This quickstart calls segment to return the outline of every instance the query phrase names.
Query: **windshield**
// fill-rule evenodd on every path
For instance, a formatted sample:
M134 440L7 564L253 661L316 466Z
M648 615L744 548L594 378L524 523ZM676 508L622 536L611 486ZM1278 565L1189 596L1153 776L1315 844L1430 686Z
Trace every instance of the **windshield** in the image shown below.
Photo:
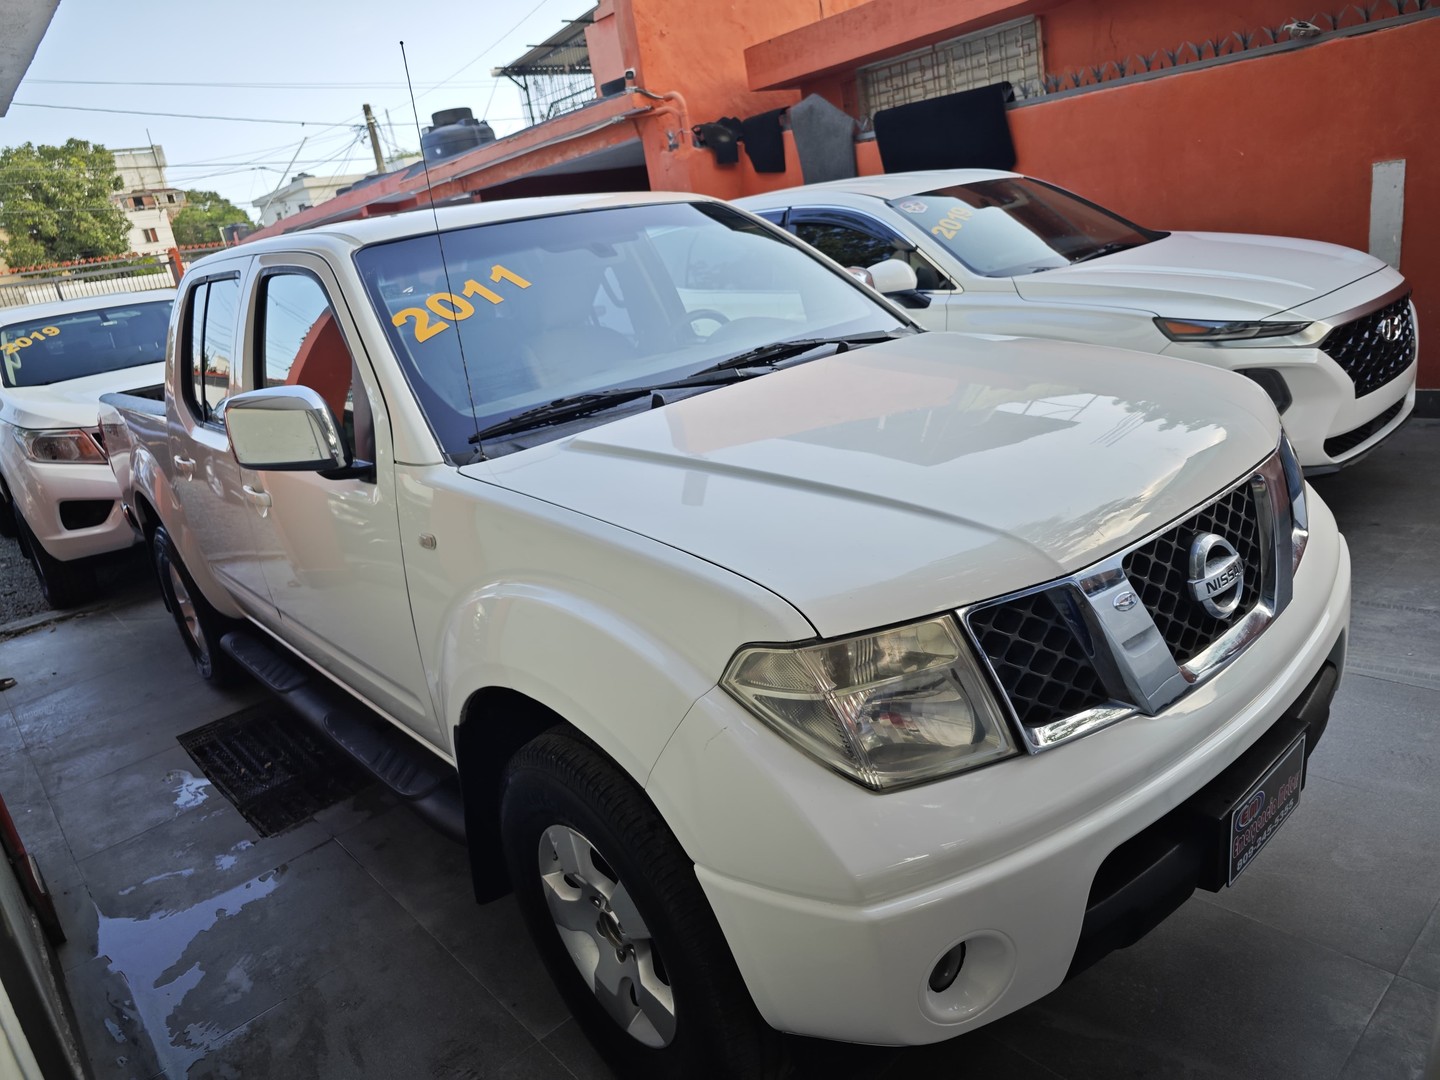
M80 312L14 322L0 327L0 355L4 362L0 373L4 386L11 388L42 386L164 360L172 298L157 301L118 304Z
M454 460L472 457L471 435L529 409L571 395L678 380L745 351L787 339L855 335L902 329L902 322L846 276L736 210L715 204L674 203L581 212L447 231L442 246L434 233L364 248L354 257L396 354L441 444ZM551 428L540 439L561 435Z
M1017 276L1061 267L1103 254L1143 245L1168 235L1140 227L1092 203L1043 182L1019 177L988 180L945 188L891 201L890 205L917 222L969 269L984 276Z

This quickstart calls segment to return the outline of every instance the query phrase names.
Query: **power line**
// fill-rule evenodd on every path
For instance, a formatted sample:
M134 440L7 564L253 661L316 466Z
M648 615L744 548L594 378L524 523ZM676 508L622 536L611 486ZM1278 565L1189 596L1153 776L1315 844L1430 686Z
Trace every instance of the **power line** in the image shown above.
M223 121L306 126L322 125L326 127L337 127L346 122L334 123L286 119L276 119L195 114L124 109L101 108L13 101L14 106L88 112L200 119Z
M450 75L415 96L422 97L451 82L457 76L471 67L497 48L510 36L520 29L522 25L537 13L549 0L540 0L532 9L503 34L492 42L488 47Z

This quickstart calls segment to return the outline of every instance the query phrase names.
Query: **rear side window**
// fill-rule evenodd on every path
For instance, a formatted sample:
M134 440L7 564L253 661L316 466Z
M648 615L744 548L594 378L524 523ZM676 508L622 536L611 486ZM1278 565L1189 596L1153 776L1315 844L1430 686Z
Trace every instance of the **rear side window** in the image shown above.
M895 252L895 246L892 242L846 226L814 222L804 222L795 227L796 234L803 240L816 248L841 265L867 268L891 257Z
M184 331L183 370L182 380L184 396L192 414L203 423L214 423L214 409L229 393L240 289L238 275L202 281L190 294Z
M279 272L268 275L262 283L261 314L256 354L259 367L257 385L265 387L299 385L315 390L328 404L349 443L352 456L373 461L373 436L367 398L351 353L324 288L315 278L304 272Z

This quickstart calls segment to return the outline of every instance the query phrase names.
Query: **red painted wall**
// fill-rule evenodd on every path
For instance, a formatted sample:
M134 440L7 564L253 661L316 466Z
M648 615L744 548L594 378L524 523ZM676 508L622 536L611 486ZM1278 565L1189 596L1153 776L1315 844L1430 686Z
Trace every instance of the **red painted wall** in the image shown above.
M1440 53L1440 17L1355 36L1324 41L1303 48L1012 109L1010 123L1019 158L1017 168L1071 188L1138 221L1158 227L1268 233L1329 241L1364 250L1368 247L1371 168L1376 161L1406 159L1406 200L1400 269L1412 283L1422 330L1420 386L1440 386L1440 211L1433 196L1440 188L1440 132L1435 119L1440 82L1435 59Z
M1296 17L1308 17L1311 0L1208 0L1202 4L1186 0L1072 0L1043 14L1041 24L1045 71L1052 74L1093 66L1135 55L1149 55L1165 49L1174 50L1187 40L1198 45L1206 38L1217 39L1235 32L1255 32L1266 26L1278 27ZM1396 13L1387 6L1392 0L1379 0L1387 15ZM1337 0L1331 7L1344 6Z

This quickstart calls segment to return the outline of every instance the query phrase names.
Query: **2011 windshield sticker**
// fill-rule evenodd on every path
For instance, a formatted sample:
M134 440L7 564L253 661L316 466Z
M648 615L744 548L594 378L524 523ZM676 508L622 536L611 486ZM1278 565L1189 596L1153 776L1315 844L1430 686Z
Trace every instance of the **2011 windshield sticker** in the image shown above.
M473 279L467 279L463 284L461 296L451 292L437 292L426 298L424 307L407 307L392 315L392 324L398 328L409 326L416 342L424 342L449 328L452 322L463 321L475 313L475 307L468 298L480 298L495 306L504 302L506 296ZM507 283L523 290L531 287L532 283L500 264L494 264L489 274L490 283L496 284Z
M21 366L20 350L46 338L58 337L61 331L59 327L51 325L37 329L0 344L0 351L3 355L8 375L13 383L17 372Z

